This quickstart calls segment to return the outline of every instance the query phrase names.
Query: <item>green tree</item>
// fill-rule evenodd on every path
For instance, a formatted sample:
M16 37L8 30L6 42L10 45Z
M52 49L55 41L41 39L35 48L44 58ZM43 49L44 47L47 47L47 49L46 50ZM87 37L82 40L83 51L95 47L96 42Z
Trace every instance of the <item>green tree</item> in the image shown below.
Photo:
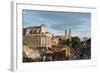
M68 45L68 40L62 40L62 45Z
M79 47L81 42L80 38L76 36L77 37L72 37L71 41L72 45L73 48L76 49Z
M91 38L89 38L86 42L88 48L91 48Z

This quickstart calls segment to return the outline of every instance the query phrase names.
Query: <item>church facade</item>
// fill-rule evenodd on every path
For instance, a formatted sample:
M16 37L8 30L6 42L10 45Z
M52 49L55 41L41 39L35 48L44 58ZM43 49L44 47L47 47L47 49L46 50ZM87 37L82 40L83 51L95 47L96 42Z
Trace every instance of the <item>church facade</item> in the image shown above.
M51 47L52 45L52 34L48 32L46 32L46 28L45 25L42 24L39 26L28 27L23 29L24 33L23 37L24 41L23 39L23 44L25 44L32 48L41 47Z

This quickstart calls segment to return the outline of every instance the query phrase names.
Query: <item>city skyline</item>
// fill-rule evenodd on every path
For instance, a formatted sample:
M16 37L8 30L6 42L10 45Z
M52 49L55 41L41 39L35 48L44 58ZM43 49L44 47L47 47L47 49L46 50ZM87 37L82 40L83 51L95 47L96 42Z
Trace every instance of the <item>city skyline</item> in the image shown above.
M50 32L55 35L62 35L64 34L64 30L67 29L71 28L72 30L72 35L78 36L82 39L84 37L91 37L91 14L89 13L69 12L64 12L48 11L44 11L28 10L23 10L22 17L22 21L23 27L34 26L40 26L38 25L43 24L45 25L47 29L45 29L49 32Z

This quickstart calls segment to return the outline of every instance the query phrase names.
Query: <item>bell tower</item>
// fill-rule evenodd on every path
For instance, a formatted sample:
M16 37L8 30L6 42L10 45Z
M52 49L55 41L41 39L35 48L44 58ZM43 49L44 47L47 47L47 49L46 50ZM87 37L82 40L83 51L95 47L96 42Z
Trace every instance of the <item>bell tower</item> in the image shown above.
M72 42L71 37L72 39L71 34L71 29L69 29L69 33L68 37L69 41L69 46L72 47Z
M70 43L71 41L71 27L69 30L69 38L68 36Z
M67 40L67 29L65 29L65 40Z

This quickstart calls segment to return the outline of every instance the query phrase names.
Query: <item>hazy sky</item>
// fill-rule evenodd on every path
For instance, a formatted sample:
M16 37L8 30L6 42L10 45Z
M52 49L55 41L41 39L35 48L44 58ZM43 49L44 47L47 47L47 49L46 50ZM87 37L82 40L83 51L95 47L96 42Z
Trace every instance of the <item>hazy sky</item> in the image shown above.
M75 36L79 36L81 38L86 37L90 37L91 35L91 14L89 13L84 13L80 12L82 13L76 12L64 12L48 11L41 11L27 10L23 10L22 17L22 21L23 27L33 26L37 26L41 24L44 24L46 26L46 30L49 32L53 33L55 35L64 35L64 30L67 29L67 31L70 27L72 30L72 35Z

